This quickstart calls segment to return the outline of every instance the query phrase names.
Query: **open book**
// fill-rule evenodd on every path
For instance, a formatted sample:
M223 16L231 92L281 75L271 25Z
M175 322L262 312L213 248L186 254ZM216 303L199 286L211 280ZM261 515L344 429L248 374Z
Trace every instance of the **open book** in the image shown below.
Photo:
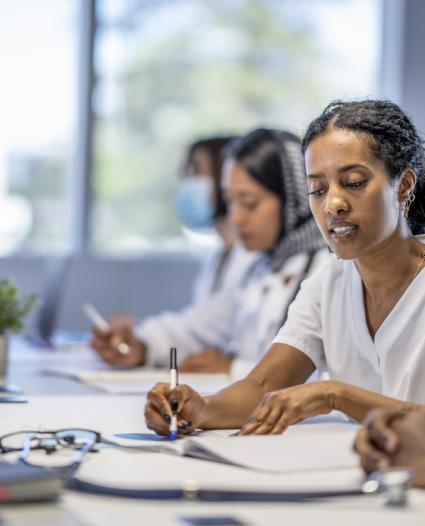
M184 438L174 442L161 441L154 444L147 442L140 443L139 449L149 452L158 452L179 455L228 464L255 470L273 473L280 473L296 471L345 468L358 466L358 458L352 451L352 445L359 426L346 423L327 423L325 424L301 424L290 427L283 435L255 436L220 436L209 434Z

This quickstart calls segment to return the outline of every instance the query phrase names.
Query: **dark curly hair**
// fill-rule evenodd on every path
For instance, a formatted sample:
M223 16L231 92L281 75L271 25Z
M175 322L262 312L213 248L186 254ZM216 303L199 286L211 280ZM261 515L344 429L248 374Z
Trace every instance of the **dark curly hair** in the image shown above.
M416 129L410 120L397 104L387 100L365 100L351 102L335 101L328 105L319 117L310 123L302 141L302 148L303 154L311 142L318 136L331 128L345 129L361 134L369 145L375 157L384 163L392 180L396 179L407 169L413 169L417 178L416 186L414 191L415 199L410 207L407 221L413 234L420 234L425 232L425 155L423 142Z

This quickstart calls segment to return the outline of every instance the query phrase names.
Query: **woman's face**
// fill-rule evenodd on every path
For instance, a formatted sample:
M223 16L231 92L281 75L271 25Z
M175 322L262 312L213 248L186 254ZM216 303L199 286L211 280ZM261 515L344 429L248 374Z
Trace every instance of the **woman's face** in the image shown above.
M264 251L272 249L275 245L281 230L281 202L279 197L257 182L234 160L229 160L224 164L223 181L223 192L226 197L231 221L237 229L238 236L248 251Z
M398 200L398 185L391 181L388 171L384 163L374 156L364 137L346 130L331 129L313 140L307 148L305 156L311 210L325 239L337 256L343 259L352 259L367 255L377 248L382 247L394 237L400 225L400 204Z

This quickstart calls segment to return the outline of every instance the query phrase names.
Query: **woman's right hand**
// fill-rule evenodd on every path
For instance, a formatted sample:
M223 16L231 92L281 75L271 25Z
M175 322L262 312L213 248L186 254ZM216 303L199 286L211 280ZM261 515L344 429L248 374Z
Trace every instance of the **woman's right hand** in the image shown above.
M169 431L169 425L172 413L171 405L173 402L177 404L178 426L178 434L190 434L199 427L206 407L206 402L204 398L187 385L178 385L175 389L171 390L169 384L165 383L157 383L148 394L144 414L147 427L160 435L168 435Z
M93 328L93 338L90 343L91 347L95 349L106 363L118 367L133 367L143 365L146 359L146 347L143 342L137 339L133 332L133 323L129 318L122 316L120 317L110 318L109 322L110 328L105 330Z

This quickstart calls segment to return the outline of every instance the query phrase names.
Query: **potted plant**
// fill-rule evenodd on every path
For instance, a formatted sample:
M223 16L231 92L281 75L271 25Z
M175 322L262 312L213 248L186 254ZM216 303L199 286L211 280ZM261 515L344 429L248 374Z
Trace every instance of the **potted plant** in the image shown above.
M24 319L35 304L37 300L36 295L30 295L22 298L14 281L11 278L0 280L0 381L5 378L7 369L8 359L8 332L18 333L22 330Z

